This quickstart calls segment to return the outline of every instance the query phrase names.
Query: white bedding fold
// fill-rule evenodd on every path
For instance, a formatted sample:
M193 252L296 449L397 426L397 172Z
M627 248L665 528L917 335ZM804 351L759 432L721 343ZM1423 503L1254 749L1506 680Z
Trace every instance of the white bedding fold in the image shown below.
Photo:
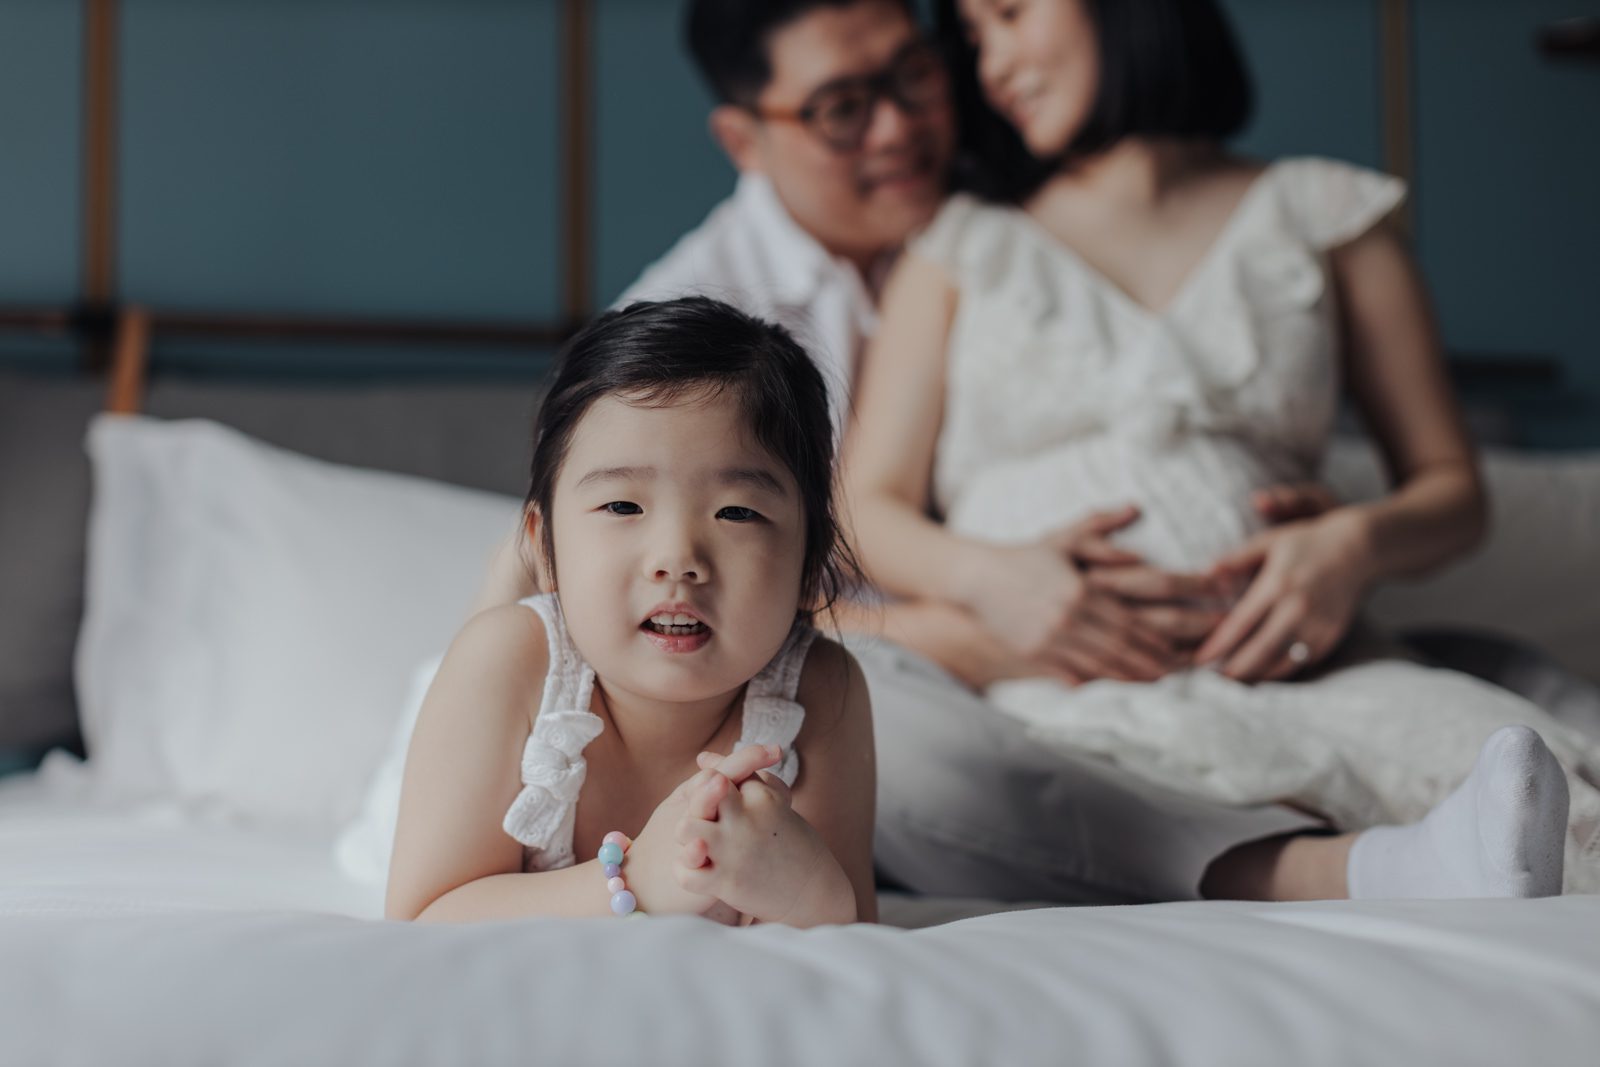
M214 1065L523 1064L968 1064L1359 1065L1594 1064L1600 1045L1600 896L1526 901L1347 902L1294 905L1223 903L1012 911L916 930L875 927L731 930L692 919L546 920L447 927L381 922L378 890L340 877L328 839L206 820L171 805L96 802L64 771L53 783L16 781L0 786L0 1062L22 1064ZM972 913L958 902L888 900L885 915L911 926Z
M730 930L683 918L639 922L542 920L463 927L433 927L288 913L174 914L141 917L0 919L0 1031L15 1062L155 1064L635 1063L1198 1064L1593 1064L1600 1030L1600 899L1566 898L1541 901L1272 906L1209 904L1014 912L913 932L882 928Z

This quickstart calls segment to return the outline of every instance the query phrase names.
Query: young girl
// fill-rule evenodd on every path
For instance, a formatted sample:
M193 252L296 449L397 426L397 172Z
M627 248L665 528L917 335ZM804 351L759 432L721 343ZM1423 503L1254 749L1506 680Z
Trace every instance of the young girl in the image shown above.
M1425 293L1401 239L1385 220L1404 194L1396 179L1325 159L1289 159L1262 166L1222 148L1248 119L1252 90L1222 13L1212 0L942 0L941 21L953 62L969 186L982 196L956 195L909 250L886 289L880 329L865 363L845 481L859 550L872 578L896 594L958 606L1020 661L1027 677L989 685L988 700L1026 722L1035 738L1071 753L1088 752L1190 796L1231 805L1287 804L1281 833L1234 842L1195 882L1210 895L1261 897L1540 895L1600 885L1600 748L1507 692L1400 659L1354 628L1361 600L1374 583L1431 569L1468 550L1484 530L1484 500L1471 449L1452 399ZM1264 530L1254 497L1274 485L1315 480L1335 419L1339 385L1348 385L1388 461L1395 485L1386 497ZM1346 834L1303 833L1307 811Z
M797 926L875 920L870 854L875 784L870 712L862 676L848 653L810 628L811 607L830 602L850 568L831 504L832 434L824 383L808 357L785 331L707 299L637 304L601 317L569 342L537 419L525 527L548 593L474 616L452 644L426 698L409 748L385 912L404 919L465 920L537 915L700 914L725 922L779 922Z

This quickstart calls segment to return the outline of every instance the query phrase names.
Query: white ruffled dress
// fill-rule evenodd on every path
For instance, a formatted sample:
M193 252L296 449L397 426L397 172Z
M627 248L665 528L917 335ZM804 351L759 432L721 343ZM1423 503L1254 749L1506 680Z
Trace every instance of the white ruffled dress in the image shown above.
M1167 308L1155 313L1135 302L1019 209L955 196L912 246L915 253L946 268L960 294L948 344L945 413L933 471L935 499L952 530L1010 544L1034 540L1097 509L1137 502L1143 517L1118 540L1153 563L1174 570L1202 570L1262 527L1249 496L1258 487L1316 478L1337 413L1341 341L1328 252L1371 228L1404 198L1401 181L1327 159L1299 158L1273 163L1256 179L1222 232ZM1000 683L989 690L992 704L1022 719L1046 743L1099 755L1161 784L1225 804L1291 802L1349 829L1418 819L1466 776L1486 736L1501 724L1524 723L1538 730L1568 771L1573 806L1567 868L1568 888L1600 889L1600 750L1526 701L1466 676L1390 657L1338 662L1312 680L1246 686L1205 670L1176 674L1152 685L1099 681L1074 690L1046 680Z
M521 765L523 787L504 816L503 829L524 846L524 872L566 868L575 862L573 840L577 804L588 770L583 751L605 729L602 720L591 711L595 674L570 639L556 595L543 593L519 602L538 613L547 630L550 665L537 718L524 746ZM783 760L770 771L792 786L800 768L794 742L804 721L804 708L795 699L803 666L817 631L798 622L777 654L746 687L739 745L775 744L783 748Z

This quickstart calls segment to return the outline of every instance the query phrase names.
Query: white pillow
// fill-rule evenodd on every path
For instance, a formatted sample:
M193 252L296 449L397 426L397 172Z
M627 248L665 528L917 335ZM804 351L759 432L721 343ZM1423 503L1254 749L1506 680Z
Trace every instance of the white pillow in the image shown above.
M75 662L82 723L95 781L107 791L177 798L231 816L338 827L354 815L391 738L413 665L443 648L463 621L491 550L518 522L517 500L389 473L338 466L279 450L209 421L100 416L91 423L88 441L95 486L90 515L86 615Z
M395 723L383 760L372 777L357 817L342 830L335 844L335 856L341 871L355 880L372 883L386 882L398 820L398 811L410 742L422 705L443 658L440 654L430 658L415 670L401 714Z

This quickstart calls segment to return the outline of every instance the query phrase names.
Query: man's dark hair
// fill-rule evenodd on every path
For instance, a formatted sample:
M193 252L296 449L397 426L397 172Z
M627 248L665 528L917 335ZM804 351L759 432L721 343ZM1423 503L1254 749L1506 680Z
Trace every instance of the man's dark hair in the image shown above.
M769 49L772 35L801 17L821 8L842 8L870 2L889 3L902 8L915 19L914 0L690 0L685 30L689 49L718 102L750 106L769 83L773 74Z
M1082 0L1097 35L1100 79L1096 101L1086 122L1062 153L1042 160L1029 151L1014 128L988 105L978 80L976 50L963 31L956 0L937 0L937 37L952 71L952 91L961 135L956 167L956 185L991 199L1019 202L1065 164L1109 148L1129 136L1156 136L1223 141L1239 133L1250 119L1255 99L1251 79L1229 22L1215 0Z
M556 483L578 424L596 400L609 395L641 407L664 406L705 393L728 395L741 404L756 442L794 477L803 506L806 536L803 560L801 616L809 618L860 581L860 569L839 527L834 494L834 429L823 375L788 330L706 297L687 297L663 302L639 302L602 314L567 342L557 360L553 379L535 421L530 488L524 505L549 517ZM541 547L553 580L555 556L551 521L545 521Z

